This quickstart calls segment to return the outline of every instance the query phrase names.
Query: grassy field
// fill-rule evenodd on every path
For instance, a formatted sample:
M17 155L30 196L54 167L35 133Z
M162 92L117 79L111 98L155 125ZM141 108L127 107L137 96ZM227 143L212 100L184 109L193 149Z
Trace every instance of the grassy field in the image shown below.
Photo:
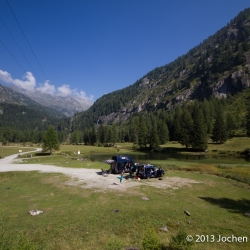
M35 172L0 173L1 207L1 226L0 231L2 236L1 249L124 249L129 246L138 247L142 246L145 233L149 227L156 231L158 239L163 249L167 249L172 239L182 230L196 239L198 235L214 235L217 239L219 235L228 236L234 235L250 237L250 228L249 217L245 216L245 212L250 212L249 186L232 180L204 174L170 171L167 176L193 179L200 182L180 189L161 189L145 186L133 188L126 193L120 192L107 192L103 193L72 186L65 186L66 177L59 174L42 174ZM193 244L192 249L249 249L249 242L241 243L212 243L205 242ZM43 214L33 217L27 214L30 209L37 209L44 210ZM160 231L160 227L168 227L168 232ZM192 216L185 216L184 210L188 211ZM141 199L145 196L149 197L147 201Z
M23 151L21 152L26 152L34 150L34 148L32 147L15 146L0 146L0 158L8 156L14 154L18 154L20 149L21 150Z
M66 186L67 177L63 175L33 172L18 172L0 173L0 193L1 197L0 206L0 236L1 234L0 249L44 249L48 250L69 249L95 249L99 250L138 249L171 249L226 249L250 249L250 196L250 186L242 180L236 181L232 177L236 175L243 177L249 177L249 164L217 164L213 162L204 163L190 162L184 162L171 159L167 161L155 161L150 163L164 166L166 172L166 177L175 177L192 179L198 182L179 188L156 188L145 185L128 189L126 193L110 191L100 192L75 186ZM63 145L61 149L52 156L26 158L25 155L23 160L32 163L50 164L77 168L81 167L99 169L104 166L103 163L89 160L90 153L134 154L130 150L131 144L122 145L118 148L109 148ZM217 148L215 153L226 151L240 151L245 149L248 145L238 141L237 147L230 146L230 142L222 147ZM220 236L231 237L232 235L237 236L247 237L248 242L217 242ZM30 209L44 210L43 214L33 217L27 214ZM189 245L185 239L186 235L192 235L194 239L193 244ZM205 242L194 242L199 239L197 235L204 235L200 238ZM168 233L159 229L166 226ZM185 215L184 210L189 212L191 216ZM209 242L213 236L216 242ZM142 197L148 197L150 200L143 200ZM232 173L226 178L221 176ZM166 146L173 147L173 143ZM238 139L232 138L236 143ZM81 154L77 155L79 149ZM208 151L216 150L212 148Z

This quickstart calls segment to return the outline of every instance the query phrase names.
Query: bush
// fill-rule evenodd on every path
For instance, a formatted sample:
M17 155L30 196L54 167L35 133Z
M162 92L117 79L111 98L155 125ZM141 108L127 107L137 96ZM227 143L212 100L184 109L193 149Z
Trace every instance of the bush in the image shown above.
M133 144L132 149L134 151L138 151L139 147L137 144Z
M192 241L190 242L186 240L187 234L187 233L182 230L177 234L178 235L172 237L171 240L169 247L169 250L191 250L193 245L193 243Z
M249 156L250 156L250 148L246 148L242 153L242 155Z
M150 227L147 227L143 236L142 243L143 249L146 250L161 250L161 246L159 238L155 230Z

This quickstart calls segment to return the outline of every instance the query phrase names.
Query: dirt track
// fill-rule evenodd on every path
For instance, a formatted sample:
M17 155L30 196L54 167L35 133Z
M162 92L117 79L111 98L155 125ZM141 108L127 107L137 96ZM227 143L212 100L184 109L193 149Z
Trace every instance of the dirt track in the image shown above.
M155 187L164 189L168 188L177 189L183 186L188 185L192 183L197 183L196 181L189 179L182 178L176 177L168 177L166 176L162 178L164 180L159 180L155 178L148 180L138 180L127 178L123 179L122 184L120 184L117 175L109 175L106 177L102 176L100 170L96 169L84 169L66 168L49 165L33 164L17 164L16 160L20 161L20 159L16 159L19 154L15 154L0 160L0 172L19 171L35 171L57 173L62 173L70 177L72 179L64 184L67 185L78 185L84 188L95 188L100 191L112 189L123 191L131 187L142 185L147 185ZM37 147L36 151L40 151L41 149ZM26 154L27 152L22 153Z

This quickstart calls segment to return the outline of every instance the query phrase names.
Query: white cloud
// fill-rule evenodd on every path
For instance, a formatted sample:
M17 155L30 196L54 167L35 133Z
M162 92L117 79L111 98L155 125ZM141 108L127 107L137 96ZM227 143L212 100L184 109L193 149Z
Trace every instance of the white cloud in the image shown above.
M63 86L57 88L58 93L56 93L60 96L63 96L64 97L72 94L72 92L69 85L63 84L65 85L61 85Z
M88 98L85 92L83 91L81 91L78 93L80 98L84 99L88 99L89 101L93 101L94 100L94 96L92 95L91 94Z
M14 79L12 79L10 74L8 72L0 70L0 80L6 83L12 83L12 80Z
M13 84L18 87L24 90L31 91L33 91L36 86L36 81L34 77L31 72L26 72L26 73L23 77L24 80L17 79L13 79L11 75L6 71L4 71L0 70L0 80L4 81L2 82Z
M37 90L43 93L48 94L54 95L56 90L55 91L55 86L50 84L48 80L41 86L36 88Z
M56 88L54 85L50 84L49 80L46 80L42 85L41 83L39 87L36 86L36 80L32 73L28 72L23 76L23 80L19 79L13 79L11 75L11 74L6 71L0 70L0 81L5 82L3 83L13 84L18 87L24 90L29 91L39 91L46 94L56 95L64 97L71 95L75 97L79 100L85 100L91 102L93 102L94 98L93 94L88 97L84 91L79 91L76 89L71 90L70 85L64 84L61 86Z

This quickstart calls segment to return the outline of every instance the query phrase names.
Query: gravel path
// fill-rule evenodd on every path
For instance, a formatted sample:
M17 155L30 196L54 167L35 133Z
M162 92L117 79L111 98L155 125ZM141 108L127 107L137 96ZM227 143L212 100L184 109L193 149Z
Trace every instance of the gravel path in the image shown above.
M129 188L134 187L140 185L148 185L164 189L168 188L177 189L185 185L189 185L191 183L197 183L196 181L189 179L182 178L176 177L163 177L163 180L154 179L138 181L134 179L123 179L122 184L120 184L117 175L113 175L111 174L106 177L102 176L100 169L86 169L84 168L80 169L59 167L50 165L32 164L19 164L16 162L21 160L17 158L19 154L16 154L0 159L0 172L19 171L37 171L51 173L62 173L70 177L70 180L65 183L65 185L73 185L71 186L79 185L83 188L96 188L100 191L104 191L110 189L125 191ZM34 151L20 153L23 154L30 153L42 150L38 148Z

